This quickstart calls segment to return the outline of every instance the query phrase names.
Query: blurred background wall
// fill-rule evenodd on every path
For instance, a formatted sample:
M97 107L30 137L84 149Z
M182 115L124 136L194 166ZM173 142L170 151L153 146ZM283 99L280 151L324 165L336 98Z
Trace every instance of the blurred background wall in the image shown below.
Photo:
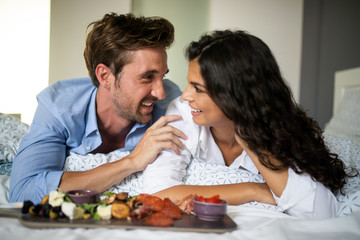
M169 78L178 84L183 91L186 86L187 63L184 57L184 49L192 40L196 40L205 32L217 29L240 29L245 30L261 38L272 50L279 64L285 79L292 90L295 100L308 110L310 115L319 121L322 127L331 118L334 78L334 71L360 65L359 54L359 31L356 27L359 22L360 1L354 0L339 1L335 0L187 0L104 0L100 1L90 0L0 0L1 31L7 33L0 43L1 51L8 49L8 56L0 55L1 69L8 73L2 80L0 96L0 112L21 113L23 121L30 123L36 107L35 95L47 85L59 80L87 76L83 53L87 25L92 21L100 19L105 13L112 12L122 13L131 12L137 15L165 17L175 25L175 42L168 52ZM353 50L344 52L344 48ZM14 24L13 18L19 22ZM4 17L3 12L9 13Z

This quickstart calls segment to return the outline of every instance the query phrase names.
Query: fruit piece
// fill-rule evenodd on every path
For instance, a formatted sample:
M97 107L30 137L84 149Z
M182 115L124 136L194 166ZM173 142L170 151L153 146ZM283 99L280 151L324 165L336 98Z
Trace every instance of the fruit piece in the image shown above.
M42 206L41 209L40 207L37 213L37 216L42 218L45 217L46 217L45 214L45 210Z
M48 203L49 199L49 195L46 195L42 198L41 203L42 204Z
M116 199L122 201L127 199L128 197L128 193L126 192L121 192L117 194L116 195Z
M84 213L84 209L80 208L82 207L77 207L76 204L69 202L63 202L61 206L62 211L68 218L72 220L73 219L77 219L82 218L82 217Z
M23 206L21 212L24 214L29 213L29 208L34 205L33 202L28 200L29 201L24 201Z
M130 208L124 203L118 202L114 202L112 205L111 209L111 213L113 217L120 219L123 219L128 217L130 213Z
M91 218L91 214L90 213L86 213L83 215L83 219L90 219Z
M220 196L219 195L215 195L209 198L207 198L206 197L205 202L210 203L220 203Z
M59 215L58 216L58 212L53 211L53 207L51 210L50 208L49 214L49 218L52 219L57 219Z
M42 215L46 218L50 217L49 216L49 214L51 207L52 206L48 203L44 203L46 204L43 204L43 214L45 215Z
M97 213L100 218L101 219L102 219L106 220L111 219L111 211L112 205L109 205L105 206L99 205L97 208Z
M59 213L61 210L61 206L56 206L58 207L52 207L51 210L55 213Z
M196 200L199 202L215 203L221 203L220 197L218 193L217 195L211 196L213 197L205 198L203 196L199 196Z
M201 202L205 202L205 200L203 196L201 196L197 198L197 201Z
M41 210L43 205L41 204L36 204L38 205L34 205L29 208L29 213L34 216L38 215L39 211Z
M49 204L53 207L61 206L64 201L65 193L56 191L51 191L49 195L49 201L48 199Z
M58 212L58 217L61 218L66 218L67 217L63 212L61 206L57 207L53 208L53 211L57 211L57 209L58 207L58 211L57 214Z
M137 198L138 197L133 197L129 199L126 201L127 206L128 205L130 209L134 209L136 208Z
M84 209L83 209L80 207L76 207L75 209L75 213L73 219L79 219L83 217L84 213Z
M111 194L106 201L106 204L109 205L113 203L116 199L116 194Z
M29 210L29 214L33 215L34 216L38 215L37 214L37 212L35 212L35 205L31 205L33 206L30 206Z

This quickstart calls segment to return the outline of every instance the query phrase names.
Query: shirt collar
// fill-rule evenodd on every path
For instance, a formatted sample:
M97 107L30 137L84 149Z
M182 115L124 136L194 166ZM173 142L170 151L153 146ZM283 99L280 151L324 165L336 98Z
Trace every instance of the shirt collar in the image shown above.
M243 151L234 161L231 165L230 167L233 168L242 168L247 170L255 174L258 174L259 172L255 165L254 164L250 157L246 152L244 149Z
M210 129L210 127L206 126L200 126L200 129L199 142L201 150L205 152L205 154L208 150L209 143L210 139L212 136Z
M243 168L255 174L258 174L258 170L252 161L249 155L243 149L243 151L234 161L229 167L234 169L235 168ZM213 138L213 137L211 133L210 127L200 126L199 143L201 151L207 153L208 149L210 145L210 139Z
M86 115L85 132L85 136L88 136L94 132L97 132L98 130L97 120L96 111L96 99L97 89L96 87L92 94L90 102L88 106L87 112Z
M146 127L146 128L152 125L152 121L150 121L150 122L146 124L136 123L135 124L132 128L128 134L129 135L134 132L138 129L140 129Z

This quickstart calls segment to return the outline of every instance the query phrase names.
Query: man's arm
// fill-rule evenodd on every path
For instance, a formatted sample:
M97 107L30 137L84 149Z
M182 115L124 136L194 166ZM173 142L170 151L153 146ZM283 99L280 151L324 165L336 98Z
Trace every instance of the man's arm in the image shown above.
M51 117L51 115L43 105L39 105L29 132L22 140L19 149L19 151L13 162L10 181L10 202L15 202L29 200L34 202L39 202L44 195L57 188L62 174L62 169L66 154L66 147L65 132L60 123L56 118ZM42 119L47 125L42 124ZM51 128L47 126L53 126Z
M186 136L179 130L166 123L180 119L182 117L175 115L171 115L167 116L163 116L149 128L141 139L137 146L131 154L115 162L104 164L91 170L80 172L64 172L59 187L64 191L75 189L89 189L103 191L122 180L134 172L143 171L148 164L152 163L161 150L170 149L179 155L181 149L185 148L179 138L186 139Z
M60 106L72 104L71 99L65 98L55 98L55 96L59 96L58 91L65 91L60 87L59 89L53 88L42 93L38 98L39 102L29 134L22 139L18 154L13 162L10 185L10 201L14 202L28 200L35 202L40 202L42 197L59 187L64 191L72 189L83 189L88 188L101 190L105 190L111 185L117 183L125 177L136 171L142 171L149 163L153 161L159 152L163 149L167 148L179 153L179 148L183 147L178 137L185 137L183 133L166 124L169 122L180 118L177 116L169 116L161 118L148 129L140 141L138 145L130 155L116 163L108 164L86 172L67 172L63 175L63 169L64 163L67 153L70 149L79 147L84 148L82 154L86 153L85 147L83 142L84 121L86 109L80 108L75 108L76 112L69 113L67 108L54 109L53 107L48 108L49 102L54 101ZM77 88L83 88L81 93L89 91L89 94L78 100L81 100L80 106L86 106L90 98L93 94L93 86L78 80L73 82Z
M163 116L148 129L133 152L126 157L115 162L105 164L89 171L79 172L64 172L62 171L66 155L66 136L58 129L61 124L54 121L53 129L38 125L35 120L28 135L23 138L21 145L20 150L17 156L14 160L10 186L10 201L15 202L19 201L30 200L36 203L40 202L42 198L52 190L59 188L63 191L78 189L91 189L100 191L104 191L111 186L131 174L135 172L144 170L147 165L152 162L161 150L165 149L171 149L178 153L183 146L178 137L187 138L184 134L176 128L166 125L170 121L178 120L181 116ZM37 115L46 110L41 107L38 107Z

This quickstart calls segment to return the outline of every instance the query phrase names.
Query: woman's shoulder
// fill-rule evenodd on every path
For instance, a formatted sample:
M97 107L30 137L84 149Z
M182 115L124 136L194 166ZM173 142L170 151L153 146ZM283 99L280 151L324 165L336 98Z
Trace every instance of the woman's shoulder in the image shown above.
M202 127L201 127L194 123L193 119L192 118L191 109L187 101L182 100L181 97L179 97L175 99L169 104L166 114L167 115L179 115L183 118L182 119L169 123L171 125L177 128L183 132L184 132L184 134L188 136L188 140L184 141L188 145L192 145L198 142L200 133Z
M175 98L169 105L166 112L166 115L180 115L182 116L182 120L181 121L188 123L192 125L197 125L192 121L191 109L187 101L185 101L179 97Z

